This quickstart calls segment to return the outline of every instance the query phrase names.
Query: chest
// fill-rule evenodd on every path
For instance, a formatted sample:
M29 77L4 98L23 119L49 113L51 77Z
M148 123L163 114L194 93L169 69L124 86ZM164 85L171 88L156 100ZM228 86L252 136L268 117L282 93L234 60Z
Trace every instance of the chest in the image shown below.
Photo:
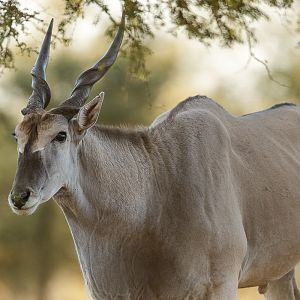
M94 299L113 299L117 298L126 299L150 299L171 298L184 299L187 292L195 298L197 298L204 293L207 280L207 274L202 273L208 268L206 258L198 253L193 259L189 259L191 253L184 253L184 249L180 247L172 250L163 249L153 240L151 245L148 239L141 240L128 237L120 241L114 240L112 236L110 240L101 239L96 235L92 235L88 238L79 240L75 240L76 247L81 268L86 285Z

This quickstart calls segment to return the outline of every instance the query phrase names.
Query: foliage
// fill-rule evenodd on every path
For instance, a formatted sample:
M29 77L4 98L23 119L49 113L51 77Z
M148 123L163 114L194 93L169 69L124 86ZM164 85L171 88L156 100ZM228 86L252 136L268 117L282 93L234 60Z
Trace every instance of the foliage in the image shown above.
M0 16L1 14L0 23L0 67L5 68L10 68L14 67L14 58L13 53L11 48L11 44L12 40L14 41L21 52L30 52L34 50L26 44L26 43L22 41L20 32L25 32L25 24L29 22L38 21L37 12L29 13L27 9L20 10L20 3L16 0L0 0Z
M121 1L126 15L126 34L124 51L131 61L130 68L132 73L146 77L145 56L151 52L149 48L145 46L145 39L154 36L154 28L160 30L165 27L171 33L175 35L181 30L190 38L197 39L208 46L213 40L217 40L224 46L230 47L236 43L255 43L255 28L250 24L261 19L268 19L267 8L272 7L282 10L292 7L294 0L187 0L148 0L144 1L132 0ZM29 13L26 9L21 9L18 0L0 0L0 14L5 17L0 19L0 67L5 68L13 67L14 58L12 53L10 40L14 40L21 51L33 51L30 47L21 40L21 31L25 30L29 22L35 24L42 21L38 19L38 12ZM94 5L100 10L96 23L100 20L101 13L107 14L113 25L107 30L107 34L111 36L115 31L118 22L111 14L107 0L63 0L65 4L64 17L59 25L57 38L67 44L70 40L66 33L67 27L78 19L85 17L85 9L89 6Z

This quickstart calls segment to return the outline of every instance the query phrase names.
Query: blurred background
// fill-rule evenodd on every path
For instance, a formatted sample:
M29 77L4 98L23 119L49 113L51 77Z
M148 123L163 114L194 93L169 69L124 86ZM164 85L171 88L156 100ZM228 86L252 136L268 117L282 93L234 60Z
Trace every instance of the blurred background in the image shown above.
M216 42L208 48L180 33L175 37L161 31L155 31L155 38L145 42L154 53L146 58L149 77L141 79L130 72L127 58L120 56L114 66L100 83L96 84L90 98L101 91L105 91L106 95L99 122L103 124L118 125L149 125L156 116L190 96L198 94L205 95L215 100L233 115L240 115L267 108L276 103L283 102L292 102L300 104L300 52L299 45L300 35L295 32L297 17L293 12L300 7L296 5L284 15L277 10L269 9L270 21L261 21L256 24L258 41L252 50L262 62L266 62L272 77L262 63L250 57L250 51L247 45L234 46L230 49L220 47ZM15 141L11 135L17 122L21 120L20 109L25 106L31 91L31 79L30 72L35 59L34 55L21 57L16 50L16 70L5 70L0 79L0 249L0 300L84 300L89 299L84 286L71 236L62 212L53 200L41 206L34 215L27 217L16 216L10 210L7 203L7 198L14 175L17 155ZM51 57L47 72L47 79L53 92L50 106L54 106L69 95L77 75L95 62L105 52L111 40L103 35L110 22L105 16L95 27L93 6L85 11L85 19L77 21L73 29L73 41L69 47L58 44L51 51ZM57 25L63 10L63 1L53 0L24 1L20 3L29 9L43 11L41 15L46 21L53 16ZM239 300L247 300L264 299L257 292L256 288L239 290ZM27 37L28 43L39 47L44 35L32 27L32 33ZM120 14L120 1L112 1L112 13L118 18Z

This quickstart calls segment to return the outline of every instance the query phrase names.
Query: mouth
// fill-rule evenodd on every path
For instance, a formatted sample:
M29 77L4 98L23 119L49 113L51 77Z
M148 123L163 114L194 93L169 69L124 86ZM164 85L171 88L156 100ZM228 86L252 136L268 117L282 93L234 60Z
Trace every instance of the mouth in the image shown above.
M31 209L35 207L37 205L35 204L29 207L24 208L20 208L14 207L14 209L19 210L21 210L26 211Z
M31 215L36 209L38 205L37 203L31 206L27 207L18 208L13 205L11 205L11 207L14 213L15 213L19 215Z

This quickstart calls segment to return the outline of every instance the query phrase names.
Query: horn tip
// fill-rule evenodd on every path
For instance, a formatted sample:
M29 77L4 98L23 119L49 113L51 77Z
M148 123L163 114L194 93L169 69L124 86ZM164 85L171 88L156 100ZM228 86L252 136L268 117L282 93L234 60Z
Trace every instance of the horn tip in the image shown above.
M51 32L52 32L53 25L54 19L55 18L51 18L51 20L49 24L48 30L46 31Z
M123 26L124 28L125 22L125 11L123 7L122 13L121 22L121 26Z

